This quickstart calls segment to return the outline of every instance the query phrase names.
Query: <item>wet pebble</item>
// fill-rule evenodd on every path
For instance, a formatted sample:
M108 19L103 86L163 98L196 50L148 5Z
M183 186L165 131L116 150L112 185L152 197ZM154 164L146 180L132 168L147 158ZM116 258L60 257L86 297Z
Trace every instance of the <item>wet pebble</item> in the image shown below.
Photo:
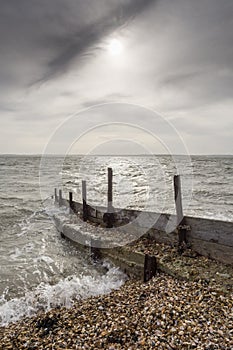
M185 250L181 255L179 254L176 246L169 245L156 242L152 237L142 237L125 247L125 248L131 251L141 252L148 255L156 256L158 264L162 269L165 272L177 277L190 280L197 281L201 279L206 283L215 286L217 283L219 288L229 291L233 291L233 265L227 265L200 255L198 254L190 248Z
M119 289L108 294L79 301L70 309L53 309L46 314L42 313L33 318L24 320L0 329L0 349L108 349L204 349L229 349L233 348L232 333L233 326L232 301L232 294L224 292L216 286L210 286L202 281L181 281L164 274L159 274L146 284L138 281L128 281Z

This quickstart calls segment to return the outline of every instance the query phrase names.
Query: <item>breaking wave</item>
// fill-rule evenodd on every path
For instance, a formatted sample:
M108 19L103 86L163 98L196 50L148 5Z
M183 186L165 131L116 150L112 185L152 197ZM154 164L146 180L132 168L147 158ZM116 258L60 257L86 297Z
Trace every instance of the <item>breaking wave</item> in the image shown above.
M114 289L118 289L126 281L126 275L124 274L117 268L111 266L106 261L104 265L107 271L104 275L93 276L89 275L81 275L77 276L73 275L67 277L56 284L52 285L42 282L32 291L26 292L24 296L19 298L14 298L9 301L5 300L5 294L4 292L0 300L0 325L5 326L12 322L15 322L25 317L32 317L39 311L47 311L55 307L71 307L75 301L92 296L97 296L97 295L110 293Z

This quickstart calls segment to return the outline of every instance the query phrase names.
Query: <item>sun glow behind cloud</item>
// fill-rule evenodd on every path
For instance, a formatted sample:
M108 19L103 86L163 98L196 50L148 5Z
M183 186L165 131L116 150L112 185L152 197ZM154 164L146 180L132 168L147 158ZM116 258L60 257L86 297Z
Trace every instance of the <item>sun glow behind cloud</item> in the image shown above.
M120 55L123 51L123 46L122 42L118 39L115 38L110 40L107 47L108 51L112 56L116 56Z

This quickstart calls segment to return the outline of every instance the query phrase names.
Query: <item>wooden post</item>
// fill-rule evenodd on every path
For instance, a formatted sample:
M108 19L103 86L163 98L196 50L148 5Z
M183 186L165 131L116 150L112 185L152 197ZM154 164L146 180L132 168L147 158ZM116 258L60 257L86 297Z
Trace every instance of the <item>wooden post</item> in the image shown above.
M54 202L57 203L58 202L57 189L56 187L54 190Z
M184 249L184 244L185 246L187 242L186 235L186 229L184 225L183 210L182 205L182 201L181 186L180 175L175 175L174 178L174 188L175 198L176 210L177 218L178 238L178 249L179 253L182 253Z
M181 222L183 218L182 198L181 191L181 186L180 175L175 175L174 178L174 186L175 200L176 208L177 220L177 224L178 226Z
M112 168L108 168L108 189L107 206L107 211L108 213L112 212L113 207L113 203L112 186L112 179L113 175Z
M87 206L87 201L86 186L86 181L84 180L82 180L82 193L83 209L83 220L86 221L87 221L88 217Z
M112 185L113 173L112 168L108 168L108 184L107 203L107 211L103 216L103 220L106 225L107 228L112 228L115 220L113 204L113 196Z
M92 238L91 239L90 245L91 251L91 257L94 262L96 262L100 260L101 259L101 255L100 248L97 247L98 243L98 240L96 240Z
M63 190L59 189L59 206L62 206L62 191Z
M145 255L144 266L144 282L146 282L150 280L151 278L155 276L157 269L157 263L156 258L155 256L151 256L147 254Z
M73 193L71 192L69 192L69 210L70 214L73 213Z

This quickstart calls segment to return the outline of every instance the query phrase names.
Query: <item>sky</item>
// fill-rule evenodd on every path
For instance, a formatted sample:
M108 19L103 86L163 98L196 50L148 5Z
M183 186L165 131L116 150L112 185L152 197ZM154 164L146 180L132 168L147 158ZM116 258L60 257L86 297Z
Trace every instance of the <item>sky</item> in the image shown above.
M210 154L233 154L233 0L41 0L0 0L0 153L34 154L49 153L167 153Z

